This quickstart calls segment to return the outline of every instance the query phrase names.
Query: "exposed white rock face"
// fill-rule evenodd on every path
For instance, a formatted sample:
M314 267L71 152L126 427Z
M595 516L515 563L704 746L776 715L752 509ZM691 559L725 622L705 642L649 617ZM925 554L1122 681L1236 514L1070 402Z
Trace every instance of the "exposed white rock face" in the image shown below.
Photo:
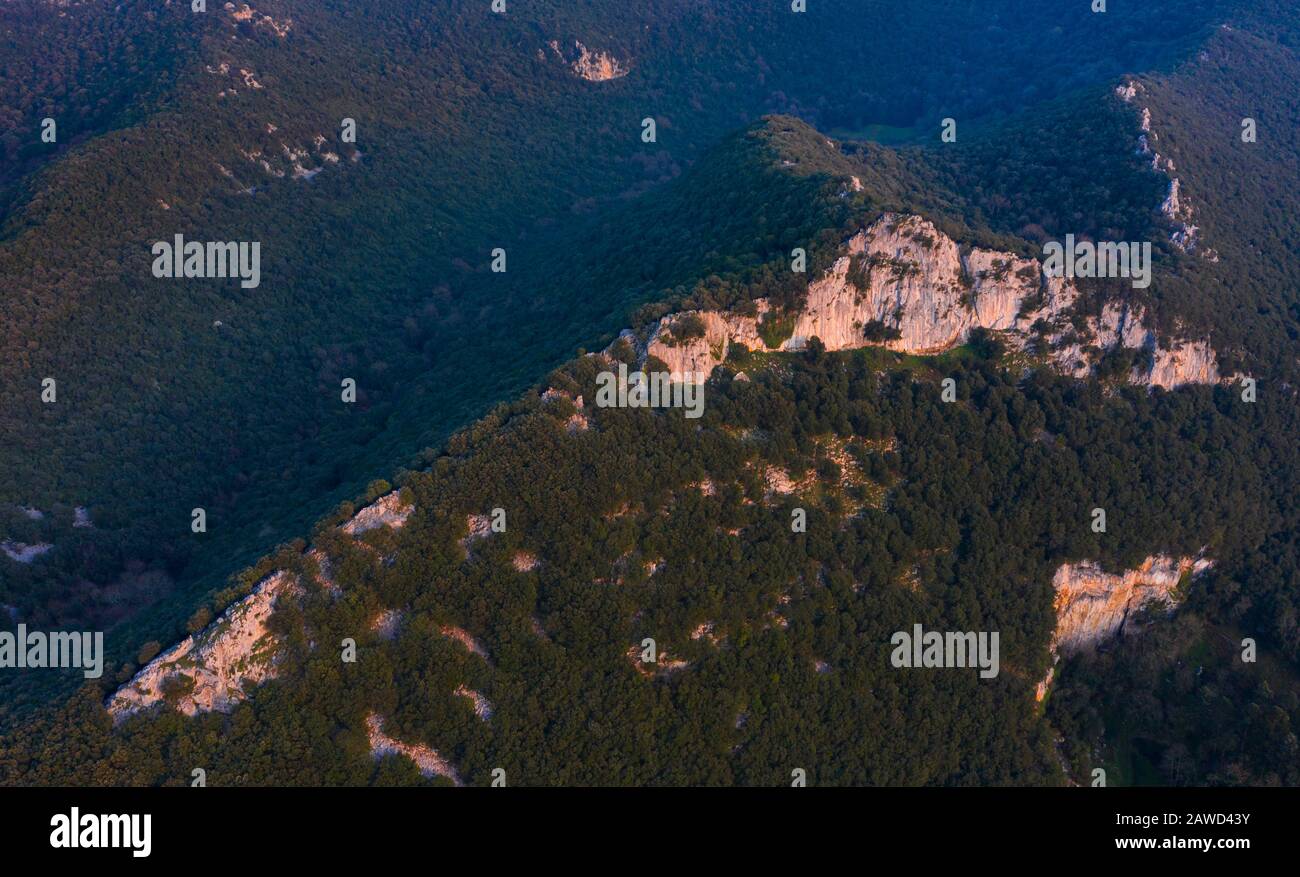
M665 362L675 381L692 380L703 382L716 366L726 359L732 343L739 343L754 349L766 349L758 333L758 318L712 311L704 312L690 312L703 321L705 332L703 336L679 342L671 334L672 317L664 318L657 327L648 345L647 353ZM758 300L759 318L768 311L766 301Z
M595 82L608 81L626 76L630 72L626 64L607 52L590 50L580 41L574 41L576 56L570 55L567 59L557 40L551 40L549 45L553 52L560 58L568 63L570 68L575 75L585 80Z
M324 135L318 134L312 138L312 150L302 146L292 146L282 141L278 142L283 161L274 156L274 149L269 153L262 147L236 150L247 160L259 166L267 174L277 178L283 178L288 174L294 180L311 181L329 165L339 165L340 154L324 148L328 141ZM240 73L244 75L246 84L253 88L263 88L251 72L241 69ZM267 122L266 131L268 135L280 129L276 125ZM222 174L234 178L231 172L222 167ZM352 161L358 161L360 154L353 152ZM317 160L310 160L313 149ZM273 166L270 157L276 162ZM309 164L317 165L310 168Z
M453 693L458 696L465 697L472 701L475 713L478 718L484 721L488 721L494 712L491 704L482 694L477 691L469 689L462 684L457 687Z
M627 75L629 71L618 59L605 52L592 52L580 42L574 43L580 54L578 59L573 63L572 68L579 77L591 81L605 81L622 77Z
M280 570L264 579L247 597L231 606L216 620L198 634L188 637L152 661L110 698L107 708L116 720L164 701L164 682L171 678L191 689L175 700L176 709L188 716L211 710L227 712L247 697L251 688L275 676L279 639L266 627L278 599L283 595L298 596L300 589L295 576Z
M370 630L382 638L388 640L394 639L401 624L403 614L400 610L390 609L378 613L372 620L369 626Z
M1044 678L1037 683L1035 690L1035 700L1041 702L1045 697L1050 687L1055 675L1055 667L1054 665L1049 668L1047 673Z
M1215 353L1206 340L1182 343L1174 350L1156 348L1153 366L1146 377L1146 384L1168 388L1189 384L1206 384L1217 383L1222 380L1218 367Z
M796 482L784 468L765 464L762 468L762 475L766 488L766 496L769 498L775 495L786 495L798 493L809 489L813 484L815 480L814 476L810 473L800 480Z
M74 508L74 522L73 526L79 528L92 528L93 524L90 517L89 510L83 506L78 506Z
M809 285L807 303L783 349L801 350L814 335L831 351L864 346L863 326L877 320L898 330L902 338L885 343L889 348L915 353L938 353L964 341L972 328L1012 329L1021 300L1038 290L1040 272L1034 262L984 250L973 250L966 265L956 244L921 217L888 215L848 242L849 258L839 258L827 276ZM863 267L857 278L848 278L854 256Z
M1171 180L1168 194L1166 200L1162 203L1161 212L1169 218L1175 218L1179 216L1182 211L1182 206L1180 202L1180 184L1177 178Z
M465 553L466 559L470 557L470 546L477 541L492 535L492 520L488 515L474 514L467 514L466 519L468 533L459 543Z
M469 652L490 661L489 653L470 633L462 628L451 625L442 625L439 632L445 637L456 640Z
M700 624L690 632L690 640L695 641L704 640L714 646L720 646L725 642L726 638L725 634L719 634L716 629L716 623L712 621L705 621Z
M1171 242L1186 253L1194 252L1198 245L1198 227L1190 222L1194 211L1181 192L1181 182L1174 174L1175 162L1152 149L1151 142L1158 140L1158 135L1152 128L1152 115L1149 107L1143 107L1140 115L1139 154L1152 156L1151 166L1154 171L1167 175L1170 180L1169 192L1160 210L1176 226L1170 236ZM1128 104L1145 89L1138 83L1130 81L1116 88L1116 94ZM1219 261L1216 253L1209 249L1203 256L1212 261Z
M936 354L965 342L976 327L1001 332L1017 349L1027 347L1040 320L1046 324L1050 360L1060 370L1083 378L1091 372L1096 358L1090 347L1105 351L1117 346L1149 350L1155 367L1134 369L1134 382L1169 388L1220 379L1208 341L1179 342L1171 349L1162 348L1139 314L1120 304L1108 304L1100 318L1088 318L1083 336L1067 342L1068 319L1079 293L1071 281L1047 275L1039 261L1008 253L976 248L964 256L955 242L923 217L884 213L874 224L850 238L843 254L824 275L809 284L805 305L793 317L793 333L775 350L800 350L815 336L831 351L858 348L874 344L907 353ZM728 356L732 343L769 351L759 327L771 311L767 300L755 300L756 316L717 312L689 312L703 328L702 336L679 340L672 329L686 313L663 318L653 331L646 352L666 364L673 380L702 382ZM877 322L899 334L898 339L868 341L865 328Z
M333 596L338 597L343 591L334 579L331 559L323 551L317 548L313 548L307 554L308 559L315 562L317 570L313 577L315 584L327 591Z
M269 15L261 14L246 3L240 3L237 7L234 3L226 2L223 7L234 22L248 22L262 28L268 29L279 38L283 39L291 31L293 21L287 18L282 24Z
M575 398L572 394L552 387L544 391L541 396L542 402L549 402L556 399L566 399L570 401L576 410L566 421L566 429L571 433L584 431L589 428L589 422L584 412L585 405L583 396L579 395Z
M415 508L411 505L403 505L398 492L393 491L361 510L347 523L341 528L349 535L356 536L368 531L383 526L399 529L404 525Z
M457 786L464 785L453 765L439 754L436 750L422 744L408 744L390 737L383 732L383 720L376 713L370 713L366 719L368 738L372 755L377 758L393 755L400 755L410 758L425 776L442 776L448 778Z
M667 648L660 648L654 663L642 661L642 647L638 645L633 645L626 651L626 656L631 662L637 673L646 678L653 678L660 675L667 675L685 669L691 665L686 660L669 658Z
M1129 378L1133 383L1169 389L1192 384L1210 384L1222 381L1214 351L1206 340L1180 341L1171 350L1160 346L1155 335L1129 307L1116 303L1108 303L1104 308L1100 319L1091 318L1086 322L1092 334L1090 343L1105 351L1117 347L1148 350L1151 355L1150 365L1140 364L1131 371ZM1082 378L1091 371L1083 344L1077 342L1057 347L1052 354L1052 359L1060 371Z
M0 544L0 549L13 560L20 563L29 564L55 547L50 543L39 543L29 544L6 540Z
M1137 568L1118 574L1108 574L1092 562L1062 565L1053 577L1057 625L1053 640L1053 650L1065 656L1089 649L1121 632L1127 620L1141 609L1163 603L1173 607L1179 600L1176 590L1185 575L1197 576L1210 567L1213 562L1202 558L1173 558L1163 555L1148 557Z
M1105 573L1096 563L1086 562L1061 565L1053 577L1057 622L1050 647L1054 658L1094 649L1098 644L1131 630L1130 619L1142 609L1162 605L1174 608L1182 597L1176 590L1185 577L1195 578L1212 566L1212 561L1202 558L1155 555L1144 560L1137 568L1118 574ZM1054 665L1036 687L1036 698L1042 701L1055 674Z

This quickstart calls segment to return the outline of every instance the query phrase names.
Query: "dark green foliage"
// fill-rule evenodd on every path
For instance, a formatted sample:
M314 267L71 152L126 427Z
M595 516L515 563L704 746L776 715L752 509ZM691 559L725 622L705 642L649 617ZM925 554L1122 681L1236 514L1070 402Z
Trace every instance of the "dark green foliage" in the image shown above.
M863 326L863 336L867 341L877 343L893 340L901 339L901 331L896 327L890 326L879 320L871 320Z
M385 715L389 734L433 745L477 785L503 765L515 783L785 783L792 766L805 766L818 783L1056 783L1053 728L1032 709L1032 686L1045 670L1053 620L1051 574L1062 562L1090 558L1119 570L1155 552L1210 554L1218 565L1188 596L1195 611L1240 624L1295 659L1295 592L1257 581L1249 598L1236 586L1266 562L1281 585L1298 559L1272 535L1295 531L1296 411L1290 404L1243 404L1227 389L1103 394L1099 388L1038 373L1021 382L986 359L956 366L961 400L943 404L935 375L925 368L879 376L865 352L789 357L781 370L760 370L750 382L713 381L701 432L678 411L588 409L592 428L573 434L533 397L497 409L494 429L463 434L428 472L405 476L418 512L401 532L378 534L379 556L345 539L325 540L343 597L311 589L301 608L277 613L288 642L282 673L230 716L143 715L112 733L94 715L106 687L89 686L44 733L7 739L9 781L61 781L86 752L104 752L99 782L174 783L197 757L212 783L384 783L406 768L370 760L361 727L368 710ZM1003 673L984 683L971 671L904 671L888 666L890 634L918 622L934 628L1000 630ZM832 438L893 439L887 450L858 449L865 474L888 491L885 505L845 511L835 484L845 469L818 456L819 443ZM657 680L638 675L626 653L646 635L691 665ZM806 499L765 497L758 464L809 473L819 487ZM509 508L509 530L461 548L466 516L499 505ZM375 612L396 607L405 610L400 635L390 643L364 633ZM452 691L461 684L484 693L497 711L483 724ZM486 662L437 632L446 623L471 631L492 656ZM589 399L599 362L584 358L563 373ZM357 665L341 664L333 644L349 635L362 645ZM1274 767L1248 762L1224 781L1256 782ZM1085 746L1110 724L1073 727L1070 747ZM1111 531L1099 536L1088 525L1092 506L1107 507ZM789 508L797 502L808 510L808 533L791 533ZM510 559L522 549L540 558L537 571L518 573ZM719 645L689 633L712 621ZM1058 686L1089 684L1068 665ZM706 476L721 488L710 496L689 485ZM56 739L64 758L51 757L38 741Z
M342 598L315 591L273 619L287 646L280 676L230 715L139 717L114 730L101 705L118 672L63 699L70 676L8 678L0 702L0 781L180 784L202 762L212 783L429 784L405 758L370 759L364 715L382 712L390 735L434 745L477 784L502 765L516 783L785 783L797 765L818 783L1057 783L1056 735L1080 772L1091 754L1156 767L1149 781L1293 784L1300 630L1295 399L1297 326L1296 27L1285 2L1161 1L1093 17L1083 3L847 4L793 19L780 2L534 3L497 19L477 0L418 7L394 0L258 9L298 23L286 40L172 4L59 7L21 0L1 5L0 166L0 537L57 545L38 565L0 561L0 600L32 623L109 627L114 666L145 660L181 635L196 606L220 611L276 567L301 568L302 534L331 555ZM1064 234L1158 242L1157 282L1145 293L1089 284L1078 319L1118 293L1149 309L1162 334L1211 332L1224 366L1265 377L1257 406L1222 388L1150 393L1121 385L1135 354L1106 356L1098 384L1006 371L991 333L935 362L870 351L768 358L732 348L752 381L710 383L704 427L673 412L587 410L591 431L567 433L572 404L502 403L462 433L448 435L587 347L682 308L773 309L760 328L769 347L791 337L794 310L851 233L887 210L921 212L961 243L1031 254ZM1087 557L1121 569L1150 554L1204 549L1218 562L1171 627L1096 659L1064 665L1046 717L1034 713L1030 691L1047 667L1055 565ZM887 665L889 633L915 623L1002 631L1003 676L899 673ZM1175 159L1214 262L1174 251L1158 209L1168 183L1135 154L1136 110L1111 95L1116 76L1142 70L1163 152ZM173 234L264 243L262 287L151 278L147 243ZM340 118L358 119L361 153L307 182L268 177L242 153L337 139ZM419 509L407 529L350 540L332 528L389 486L369 480L408 463L396 481ZM630 77L583 83L547 55L546 41L578 39L632 61ZM807 534L789 532L794 498L766 498L761 464L811 479ZM1222 630L1256 637L1276 656L1263 679L1204 643ZM638 675L625 653L650 635L691 666L659 680ZM228 100L208 68L227 59L256 71L267 88ZM465 515L508 505L511 529L462 551ZM580 359L548 382L593 399L594 362ZM444 623L472 630L493 654L487 663L440 635ZM375 613L397 607L407 614L393 642L367 633ZM462 684L485 693L498 711L485 725L453 691ZM808 120L837 136L874 132L899 148L828 141ZM830 438L846 442L866 484L824 452ZM1245 112L1260 117L1258 150L1235 139ZM57 148L33 139L44 114L61 122ZM342 665L333 645L348 636L362 645L358 664ZM937 143L940 118L960 119L958 144ZM58 376L61 403L39 403L40 379ZM1099 504L1113 523L1104 540L1085 526ZM652 111L661 142L640 144L637 123ZM938 376L957 378L959 402L939 402ZM510 250L507 275L486 268L494 246ZM208 510L209 533L190 533L189 510ZM788 271L791 248L807 249L808 274ZM95 529L73 527L75 505L90 505ZM852 278L897 267L854 259ZM358 380L357 404L339 402L343 377ZM536 572L514 569L516 550L540 557ZM689 635L710 620L724 645ZM1209 681L1185 678L1193 654Z

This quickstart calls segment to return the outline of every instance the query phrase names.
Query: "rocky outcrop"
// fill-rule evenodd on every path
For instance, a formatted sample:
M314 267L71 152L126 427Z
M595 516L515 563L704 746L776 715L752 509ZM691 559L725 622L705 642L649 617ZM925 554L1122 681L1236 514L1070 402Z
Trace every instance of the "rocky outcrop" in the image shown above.
M366 717L367 734L372 755L376 758L380 758L392 755L400 755L411 759L425 776L442 776L448 778L457 786L464 785L453 765L432 748L422 744L408 744L386 735L383 730L383 719L373 712Z
M277 138L273 139L269 136L280 129L272 123L266 123L267 138L262 145L236 149L240 156L270 177L281 179L287 177L301 181L310 181L331 165L339 165L341 161L340 153L326 147L330 141L322 134L318 133L311 138L311 146L291 144ZM244 187L235 173L221 165L216 165L222 174L233 181L241 192L248 194L256 192L260 186ZM246 87L256 90L264 88L252 72L242 68L238 71ZM218 68L208 67L208 73L223 74L229 73L229 64L223 63ZM359 160L361 154L353 148L349 158L354 162ZM232 88L228 93L237 94L237 90Z
M235 4L227 1L223 8L235 23L244 22L256 27L264 29L281 39L287 36L292 28L293 23L291 19L287 19L283 22L279 22L271 16L260 13L246 3Z
M767 349L759 334L758 321L769 311L766 300L758 300L758 317L742 316L730 313L710 311L693 311L679 316L696 316L703 325L703 334L681 339L672 332L677 320L672 317L663 318L655 329L647 348L648 354L662 361L676 380L691 380L702 383L717 365L726 360L733 344L742 344L752 349Z
M660 648L655 662L642 661L642 647L633 644L626 652L627 657L638 674L646 678L653 678L672 674L685 669L691 665L686 660L670 658L667 648Z
M805 303L797 313L780 315L786 322L786 337L773 348L764 341L767 321L777 319L766 299L755 300L753 315L698 310L662 318L652 331L645 353L664 363L675 381L703 382L738 343L758 351L803 349L815 336L831 351L874 345L912 354L937 354L965 342L976 328L1000 332L1013 348L1044 350L1049 361L1061 371L1081 377L1091 374L1101 354L1118 346L1146 351L1129 378L1136 383L1165 387L1219 381L1214 354L1206 340L1183 341L1164 348L1136 310L1114 302L1098 317L1087 317L1078 332L1070 323L1079 291L1071 281L1047 274L1039 261L977 247L964 255L957 244L924 217L884 213L875 223L851 237L830 269L809 284Z
M1174 387L1185 384L1213 384L1222 380L1218 367L1216 354L1206 340L1183 343L1173 350L1155 348L1153 363L1145 381L1153 386Z
M1111 351L1119 348L1143 351L1149 355L1130 371L1129 380L1134 383L1170 389L1185 385L1218 383L1222 380L1214 351L1206 339L1183 341L1168 349L1158 343L1155 333L1143 323L1141 316L1125 305L1112 302L1104 306L1100 318L1089 318L1086 325L1091 335L1086 339L1076 338L1064 343L1059 337L1053 341L1052 360L1060 371L1082 378L1092 372L1090 348L1100 351Z
M1149 107L1142 107L1140 115L1138 142L1138 153L1150 158L1152 170L1165 175L1169 178L1168 193L1160 208L1163 215L1175 226L1170 235L1171 242L1181 250L1188 253L1197 252L1199 244L1199 228L1192 223L1193 210L1191 205L1183 195L1179 178L1175 175L1176 167L1173 160L1162 155L1154 146L1159 140L1159 134L1152 129L1152 115ZM1115 94L1126 103L1134 103L1145 91L1145 86L1135 81L1128 81L1116 87ZM1203 250L1203 255L1211 261L1218 261L1218 257L1214 250Z
M897 331L900 337L883 342L889 348L915 353L937 353L963 342L974 327L1004 330L1013 329L1021 301L1038 291L1039 272L1035 263L1005 254L975 249L964 261L957 244L921 217L886 215L870 228L854 236L847 244L848 258L840 257L827 275L809 285L807 302L784 349L799 350L816 336L832 351L864 345L864 327L875 320Z
M0 543L0 550L13 560L20 563L29 564L55 547L50 543L36 543L30 544L7 540Z
M403 504L397 491L393 491L360 511L341 528L350 536L356 536L368 531L384 526L399 530L406 522L413 510L413 506Z
M279 598L285 595L297 596L301 589L292 574L280 570L260 582L247 597L231 606L212 624L157 657L111 697L106 708L118 720L159 703L169 702L186 716L213 710L227 712L247 697L249 689L274 677L279 638L268 629L267 623Z
M1088 562L1062 565L1053 577L1057 625L1053 640L1053 650L1066 656L1088 649L1122 632L1127 621L1142 609L1159 604L1176 605L1180 598L1176 591L1185 578L1198 575L1212 565L1209 560L1185 557L1177 559L1162 555L1147 558L1138 568L1118 574L1105 573L1098 565Z
M313 548L307 554L307 558L315 564L315 570L311 577L315 584L335 597L341 594L342 590L334 579L332 562L327 554L318 548Z
M787 470L777 466L762 464L760 468L761 474L765 487L765 497L769 499L774 496L796 494L810 489L815 484L815 477L812 472L797 480L793 479Z
M485 722L491 719L493 712L492 704L479 692L468 688L462 684L457 687L452 694L469 699L472 703L474 711L477 717Z
M464 552L466 559L471 558L471 547L474 543L491 535L492 531L491 518L485 515L471 513L466 516L467 535L458 542Z
M279 598L299 599L304 590L294 574L280 570L260 582L248 596L228 608L216 621L157 657L111 697L106 707L116 720L165 701L186 715L209 711L227 712L248 696L250 689L274 676L279 640L266 626ZM339 528L351 537L382 527L402 528L415 508L402 502L398 491L392 491L366 507ZM336 597L342 592L332 576L331 560L320 548L312 548L305 556L316 568L310 575L315 584ZM396 635L402 613L391 609L372 618L371 631L388 640Z
M608 52L591 50L580 41L574 41L574 52L567 54L561 49L559 41L553 40L548 44L555 55L565 62L576 76L587 81L600 82L621 78L627 75L630 71L626 64Z
M403 614L400 610L390 609L379 612L370 622L369 629L382 639L391 640L395 638L402 621Z
M441 635L457 642L471 653L477 655L485 660L490 660L490 656L487 650L467 631L462 628L452 625L442 625L439 630Z
M584 431L589 428L589 422L584 412L584 398L580 395L575 397L570 393L553 388L549 388L540 396L544 404L557 399L564 399L572 404L574 411L566 420L565 425L568 432L573 433Z
M1157 554L1148 558L1136 568L1116 574L1107 573L1094 563L1086 562L1061 565L1053 576L1054 600L1057 622L1051 644L1054 659L1089 650L1118 635L1136 631L1133 619L1142 610L1163 606L1173 609L1183 597L1180 587L1213 565L1209 559L1188 557L1176 558ZM1043 699L1055 673L1054 666L1037 688L1037 699Z
M726 636L717 632L716 623L712 621L705 621L696 626L690 633L690 640L695 641L704 640L714 646L720 646L725 642Z

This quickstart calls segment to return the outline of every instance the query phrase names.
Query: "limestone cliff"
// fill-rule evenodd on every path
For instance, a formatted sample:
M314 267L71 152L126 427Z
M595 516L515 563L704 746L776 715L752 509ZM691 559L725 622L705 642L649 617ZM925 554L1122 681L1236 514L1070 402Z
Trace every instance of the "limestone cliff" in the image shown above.
M1140 116L1140 132L1138 136L1138 154L1149 157L1152 170L1168 177L1169 185L1166 197L1160 207L1161 213L1169 220L1173 227L1170 237L1171 242L1181 250L1188 253L1198 252L1199 246L1199 228L1192 223L1193 209L1183 193L1180 179L1175 175L1176 167L1174 160L1161 154L1155 147L1159 140L1159 135L1152 127L1152 116L1150 108L1143 106ZM1123 102L1131 104L1147 90L1141 83L1130 80L1115 88L1115 93ZM1219 262L1218 254L1212 249L1203 249L1200 253L1210 261Z
M398 492L394 491L382 497L356 514L342 529L350 535L356 536L370 530L385 526L397 529L402 527L413 510L410 505L403 505Z
M252 688L274 677L280 642L267 625L279 599L298 599L304 591L295 574L280 570L260 581L248 596L228 607L218 619L152 660L108 700L107 709L117 719L166 701L187 716L209 711L227 712L248 696ZM339 529L353 537L379 527L401 528L414 508L402 503L396 490L361 510ZM317 548L307 552L318 568L318 584L336 594L338 590L329 576L329 558ZM395 630L399 615L382 620L375 630L384 636L388 623Z
M397 755L405 756L415 763L420 772L426 776L442 776L448 778L458 787L464 784L453 765L432 748L422 744L409 744L391 737L383 732L383 719L375 713L370 713L366 719L367 734L372 754L375 758Z
M1117 574L1105 573L1096 563L1086 562L1061 565L1053 576L1054 602L1057 621L1051 644L1053 657L1067 656L1092 649L1104 641L1133 630L1132 620L1140 610L1162 606L1173 608L1181 600L1180 585L1202 573L1213 564L1208 559L1157 555L1146 559L1136 568ZM1054 675L1054 666L1037 688L1037 699L1042 700Z
M1112 302L1099 317L1087 317L1078 332L1069 322L1079 292L1071 281L1048 275L1039 261L979 247L963 254L958 244L922 216L886 214L848 240L843 253L828 270L809 284L805 304L795 313L782 316L793 321L792 333L774 348L763 341L763 321L775 317L767 300L756 300L754 316L704 310L666 316L653 329L645 352L665 363L675 380L704 381L738 343L759 351L802 349L815 336L830 350L855 349L873 344L912 354L937 354L965 342L976 328L1000 332L1014 349L1044 348L1049 361L1063 372L1081 377L1091 373L1102 353L1118 346L1146 351L1129 377L1136 383L1171 388L1190 383L1213 383L1220 379L1208 341L1197 339L1163 347L1138 311ZM689 331L680 330L686 316L694 317ZM867 335L872 327L879 333L874 340Z
M602 82L624 77L630 72L627 63L607 52L590 49L580 41L574 40L573 52L567 53L562 49L558 40L551 40L548 45L556 57L567 64L572 73L579 78L593 82Z
M297 581L292 574L280 570L259 583L247 597L228 608L218 620L197 634L188 637L152 661L110 699L107 710L118 720L137 711L170 699L178 710L188 716L204 711L227 711L246 697L247 689L274 677L278 639L266 626L279 597L299 593ZM169 689L176 693L169 698Z
M1173 607L1180 598L1176 590L1185 577L1199 575L1212 564L1208 560L1184 557L1176 559L1161 554L1148 558L1136 568L1119 574L1105 573L1098 565L1088 562L1062 565L1053 578L1057 623L1052 649L1066 656L1089 648L1120 633L1129 619L1142 609L1163 603Z

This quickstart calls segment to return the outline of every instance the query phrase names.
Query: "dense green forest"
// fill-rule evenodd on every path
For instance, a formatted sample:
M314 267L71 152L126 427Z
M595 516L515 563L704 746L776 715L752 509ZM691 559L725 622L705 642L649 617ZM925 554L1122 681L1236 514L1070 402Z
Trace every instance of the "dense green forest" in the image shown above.
M259 3L289 31L145 3L59 8L25 0L0 7L0 435L0 538L56 546L35 564L0 559L0 602L28 624L107 627L113 668L98 684L54 674L0 678L0 782L183 783L198 764L218 783L427 783L406 759L370 759L363 720L374 709L395 737L429 742L476 784L503 765L516 783L779 783L797 766L821 783L1055 783L1103 763L1126 783L1297 783L1298 687L1295 346L1298 330L1297 28L1281 1L1120 4L1104 19L1068 3L820 3L806 16L748 3L513 3L506 17L468 0L432 12L404 2ZM807 247L814 277L852 232L887 209L922 213L960 242L1030 253L1064 233L1157 242L1156 282L1145 292L1086 283L1085 309L1120 295L1146 306L1163 333L1210 333L1223 363L1261 378L1260 402L1246 405L1230 386L1158 392L1029 372L984 342L929 361L871 351L754 358L710 382L703 422L672 413L585 409L592 429L568 434L569 403L537 401L538 378L592 400L597 359L572 357L679 308L798 303L809 280L787 271L791 247ZM301 568L306 533L332 554L342 598L315 591L275 616L290 645L278 678L229 715L143 715L113 729L103 698L134 669L146 644L174 642L195 611L216 613L273 567ZM1154 553L1205 549L1217 562L1175 618L1098 656L1068 661L1043 710L1031 693L1049 663L1053 568L1085 558L1118 570ZM899 673L887 664L889 633L913 623L1002 631L1003 675ZM1137 111L1112 93L1121 73L1135 73L1217 262L1176 251L1159 208L1169 182L1136 153ZM153 279L148 242L172 236L262 241L262 286ZM418 512L406 529L365 537L391 564L331 529L380 474L409 489ZM611 51L631 68L620 80L584 82L550 52L550 39ZM625 654L648 635L691 664L647 679ZM507 507L509 531L461 552L466 514ZM761 464L810 478L799 498L765 495ZM472 630L493 658L484 662L431 633L445 623ZM496 708L486 724L453 691L460 683L483 692ZM366 632L376 611L404 610L396 639ZM1234 660L1242 636L1260 639L1260 670ZM1104 504L1114 524L1105 536L1089 532L1087 511ZM341 665L329 642L362 642L358 664ZM1239 141L1243 116L1260 118L1260 142ZM59 143L39 143L40 119L59 119ZM937 381L956 378L960 402L940 403ZM944 117L958 119L957 144L937 140ZM189 532L193 507L207 509L209 533ZM808 533L789 532L794 506L808 509ZM40 402L46 376L58 378L59 402ZM534 572L513 568L517 550L542 560ZM493 247L508 251L508 272L490 271ZM357 380L357 403L340 401L341 380ZM657 143L641 141L642 118L657 120ZM74 506L88 506L94 527L75 527ZM357 143L341 138L341 119L357 120ZM888 129L890 146L851 139ZM689 635L708 621L719 643ZM322 171L295 180L295 161Z
M1034 106L1184 57L1232 3L1148 4L1099 19L1071 4L939 3L903 12L890 3L825 3L808 15L791 14L783 5L651 3L521 3L502 17L469 0L431 10L403 2L264 3L256 8L288 31L236 19L218 3L207 14L139 2L65 8L21 0L1 8L4 170L0 177L0 276L5 288L0 353L0 503L51 512L42 526L9 509L0 523L5 538L58 544L39 570L23 570L0 558L0 599L33 620L111 623L174 591L192 598L390 468L624 323L633 305L669 298L681 278L657 273L678 254L678 268L697 254L666 249L737 221L720 215L677 223L680 236L647 253L627 213L655 211L659 191L729 132L768 111L792 112L831 132L882 123L912 128L919 143L933 143L940 119L950 114L975 127L995 118L1034 118ZM222 282L174 283L151 278L147 242L178 232L191 238L260 240L267 260L256 292ZM629 76L601 84L582 81L549 54L548 42L578 40L628 61ZM592 274L581 250L608 233L610 222L629 231L620 259ZM186 529L194 506L207 509L213 525L200 541ZM302 150L320 175L294 180L289 157ZM88 506L98 532L67 527L73 506ZM490 251L499 245L510 252L506 275L489 273ZM58 380L61 402L43 404L39 390L48 376ZM358 381L357 405L338 402L342 377ZM42 143L39 122L49 116L60 124L57 143ZM923 42L935 50L919 73L908 47ZM719 235L711 252L726 267L735 245ZM991 204L957 175L946 189ZM1020 234L1023 216L993 218L1002 233ZM640 120L658 120L658 142L642 143ZM340 140L345 117L357 122L357 143ZM494 367L465 380L466 357ZM1062 146L1088 126L1055 129Z
M101 703L115 680L86 686L53 723L5 742L7 777L27 782L183 783L195 764L220 783L376 783L422 781L405 759L370 759L362 720L372 709L386 716L390 734L431 744L476 784L502 765L515 783L780 783L798 765L820 783L1058 783L1052 726L1033 708L1032 687L1045 668L1053 615L1050 573L1065 560L1093 558L1119 569L1154 551L1212 554L1219 566L1189 600L1196 611L1254 632L1274 665L1295 662L1295 543L1277 540L1295 529L1296 409L1290 399L1243 403L1231 389L1112 393L1042 373L1015 375L990 358L955 357L889 369L873 351L832 356L815 350L778 358L743 382L721 373L707 388L706 415L697 423L674 411L586 408L590 430L566 431L573 404L529 394L453 440L427 471L402 477L417 510L405 528L366 536L366 546L317 528L343 596L318 589L277 615L289 645L279 676L231 714L185 719L164 708L113 729ZM1236 683L1215 686L1224 709L1197 721L1252 724L1233 753L1237 774L1196 777L1214 782L1294 782L1295 682L1277 691L1210 648L1197 660ZM961 671L899 672L887 663L890 633L915 623L1001 631L1003 673L992 681ZM647 679L625 653L647 635L690 666ZM1050 706L1055 714L1093 679L1108 693L1090 709L1122 698L1091 670L1070 665ZM551 385L592 399L599 360L585 357L552 376ZM506 508L509 527L464 551L465 515ZM762 465L782 466L805 485L797 496L770 495L759 474ZM483 660L436 633L446 623L472 631L490 658ZM395 607L405 614L393 640L367 631L375 613ZM483 693L495 708L486 724L453 691L463 684ZM1119 659L1131 646L1104 659L1136 688L1148 670ZM251 574L280 566L309 571L292 545ZM362 645L356 664L342 663L332 644L350 635ZM1091 532L1088 511L1096 503L1110 510L1109 532ZM946 375L958 381L958 402L942 403L937 382ZM795 506L808 513L807 533L790 531ZM521 573L511 559L524 550L541 563ZM1078 736L1083 766L1096 766L1087 736ZM707 622L716 641L689 633ZM828 452L839 444L846 452L843 467ZM1260 567L1281 587L1270 593ZM1139 710L1137 696L1116 708Z

